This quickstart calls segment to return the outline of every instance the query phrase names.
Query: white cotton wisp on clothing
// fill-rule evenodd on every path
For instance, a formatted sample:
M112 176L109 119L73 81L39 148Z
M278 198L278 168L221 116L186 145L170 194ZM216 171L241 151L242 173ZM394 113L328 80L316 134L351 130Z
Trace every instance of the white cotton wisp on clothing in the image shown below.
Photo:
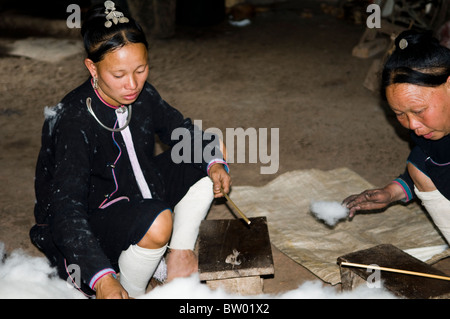
M336 225L338 221L347 218L349 210L338 202L332 201L312 201L310 207L312 213L317 219L321 220L327 224L327 225L332 226Z

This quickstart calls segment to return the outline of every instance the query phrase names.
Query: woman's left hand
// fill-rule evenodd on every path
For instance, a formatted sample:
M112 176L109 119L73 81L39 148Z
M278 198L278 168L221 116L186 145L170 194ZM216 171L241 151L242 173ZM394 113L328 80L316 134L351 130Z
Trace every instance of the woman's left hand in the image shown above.
M224 164L217 163L210 167L209 175L213 183L213 187L214 197L218 198L223 196L221 189L222 188L224 192L228 194L230 192L231 182L231 178L230 176L225 169L223 165Z

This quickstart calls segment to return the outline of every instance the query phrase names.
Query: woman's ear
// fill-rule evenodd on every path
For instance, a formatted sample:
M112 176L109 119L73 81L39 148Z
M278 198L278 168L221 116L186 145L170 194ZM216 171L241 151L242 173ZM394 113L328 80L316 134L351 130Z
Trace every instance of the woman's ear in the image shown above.
M97 69L95 63L90 59L86 58L84 61L85 65L89 71L91 75L93 78L97 78Z

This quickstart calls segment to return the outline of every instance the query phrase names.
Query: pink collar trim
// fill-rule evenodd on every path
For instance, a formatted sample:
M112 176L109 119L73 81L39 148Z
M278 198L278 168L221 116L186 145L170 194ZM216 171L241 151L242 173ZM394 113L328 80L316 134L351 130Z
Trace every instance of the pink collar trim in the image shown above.
M99 99L107 106L111 108L116 109L120 108L122 106L115 106L110 104L103 99L98 92L94 87L93 83L93 79L91 79L91 84L94 90L94 91Z

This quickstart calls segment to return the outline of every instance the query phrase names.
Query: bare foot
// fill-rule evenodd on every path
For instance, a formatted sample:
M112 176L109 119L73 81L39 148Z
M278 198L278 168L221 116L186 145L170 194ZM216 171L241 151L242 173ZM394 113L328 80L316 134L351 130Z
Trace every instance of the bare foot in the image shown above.
M166 259L167 265L167 278L166 282L169 282L175 278L182 277L187 277L194 273L198 271L198 260L195 254L192 250L185 250L171 249Z

